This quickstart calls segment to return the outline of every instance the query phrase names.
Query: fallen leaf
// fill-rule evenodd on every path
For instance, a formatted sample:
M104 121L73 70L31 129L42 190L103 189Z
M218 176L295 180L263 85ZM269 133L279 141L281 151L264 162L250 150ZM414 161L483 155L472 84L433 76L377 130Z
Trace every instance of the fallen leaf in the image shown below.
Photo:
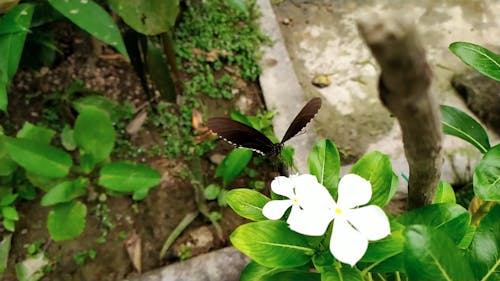
M134 232L129 236L125 242L125 246L130 259L135 269L140 273L142 272L142 252L141 239L138 234Z
M147 113L144 109L144 111L139 112L134 119L127 124L126 128L126 132L130 135L135 135L141 128L144 123L147 119Z

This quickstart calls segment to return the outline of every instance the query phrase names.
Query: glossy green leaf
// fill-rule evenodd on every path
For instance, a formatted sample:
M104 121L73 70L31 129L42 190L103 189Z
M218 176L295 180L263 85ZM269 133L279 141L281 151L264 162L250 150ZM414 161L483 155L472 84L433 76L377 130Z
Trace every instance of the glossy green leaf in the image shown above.
M73 105L77 112L81 113L88 107L95 107L107 113L112 122L117 122L124 114L123 110L119 104L112 100L100 95L89 95L77 99L73 101Z
M79 236L83 231L85 227L85 223L87 208L84 204L78 201L71 201L71 202L59 204L53 207L50 211L48 216L47 225L51 238L56 241L68 240Z
M80 155L80 167L82 171L83 174L87 175L91 173L93 171L97 164L92 155L88 153L84 153Z
M95 107L86 107L78 116L75 122L74 131L74 139L76 143L84 152L92 155L96 164L108 158L113 149L115 142L115 132L111 121L105 112Z
M10 206L6 206L1 208L1 213L3 217L4 218L9 219L14 221L18 221L19 219L19 215L17 211L14 207Z
M79 1L81 0L68 0L64 1L56 0L48 0L49 3L58 11L79 27L98 39L114 47L124 56L128 59L128 55L119 29L110 14L106 12L103 8L91 0Z
M225 187L233 181L237 176L241 174L250 161L252 157L253 151L243 148L236 148L231 151L224 159L219 165L216 171L215 176L222 177L223 181L223 186Z
M23 49L25 40L30 26L35 6L31 4L20 4L10 10L0 18L0 66L0 81L4 83L4 86L8 84L16 73Z
M321 281L321 274L313 272L301 271L294 270L291 270L287 271L283 271L271 274L263 275L261 281ZM347 280L358 281L356 280L362 281L362 279L344 279ZM338 279L339 281L343 279Z
M469 260L475 276L474 280L500 280L500 259L499 255L500 251L500 205L495 205L490 211L481 221L481 222L477 228L470 247L469 256Z
M357 268L353 267L344 266L339 268L335 267L332 266L328 271L321 273L322 281L343 281L347 280L352 281L363 281L363 278L360 272Z
M36 126L28 122L25 122L22 128L17 132L16 137L18 138L22 138L31 140L46 144L50 144L51 141L53 137L56 133L55 131L45 127L41 126Z
M267 220L265 221L253 222L239 226L230 236L230 240L235 247L249 257L263 266L281 268L293 267L303 265L309 262L315 250L309 247L306 237L294 232L288 228L287 223L282 221L273 221Z
M148 39L147 59L146 63L148 74L151 80L154 84L159 92L161 98L169 102L174 103L176 102L176 98L175 85L172 78L172 72L169 65L166 57L161 47L154 44Z
M66 124L63 129L60 136L61 140L61 142L64 148L69 151L72 151L76 149L76 143L74 139L74 131L70 126Z
M26 172L26 177L32 185L46 192L57 185L65 180L64 178L50 178L38 175L34 173L28 172Z
M78 179L70 181L66 181L59 184L51 189L46 193L44 195L41 200L41 206L50 206L55 204L68 202L78 197L85 195L87 190L88 179L79 177Z
M6 149L13 160L28 171L41 176L49 178L60 178L67 175L72 165L72 160L69 154L61 150L51 146L41 143L26 139L17 139L4 137L3 141Z
M437 228L445 233L458 245L464 236L468 229L471 219L470 213L460 205L449 203L444 203L440 204L434 204L415 209L403 214L395 220L404 225L421 224Z
M465 234L464 235L464 236L460 242L457 246L461 249L467 249L470 245L472 242L472 240L474 237L476 229L476 226L470 225L469 225Z
M255 221L266 220L266 217L262 213L262 209L265 204L271 200L259 192L248 189L240 188L238 189L233 189L228 192L226 199L229 205L236 213L242 217Z
M138 163L128 162L115 162L106 165L101 169L98 184L108 189L114 191L124 193L132 193L138 190L147 188L148 189L153 187L160 183L161 178L158 172L146 165Z
M149 192L150 189L148 188L145 188L137 190L133 193L132 198L135 201L139 201L144 200L147 196Z
M391 162L388 156L378 151L373 151L373 152L366 154L354 164L350 172L359 175L370 182L372 187L372 197L368 205L377 205L384 207L391 199L393 192L392 184L393 180L393 174Z
M334 197L337 198L337 188L340 177L340 159L338 151L334 144L331 140L325 139L316 143L313 147L308 157L308 162L309 172L317 177L318 181L325 186Z
M440 106L442 118L441 124L442 123L444 133L450 135L455 136L464 140L478 148L484 155L490 147L489 139L487 134L483 127L474 119L464 112L456 108L450 106L444 105Z
M490 149L483 157L479 163L476 167L474 171L473 180L474 191L477 196L482 199L488 201L500 201L500 144Z
M404 269L402 254L404 247L405 239L403 233L405 227L398 223L391 221L391 234L382 240L372 241L369 243L367 251L360 261L360 264L366 264L369 268L369 272L386 272L403 271Z
M179 0L110 0L110 3L114 9L123 19L131 27L138 32L147 35L155 35L169 31L174 26L179 10Z
M448 236L440 231L423 225L414 225L408 227L405 231L406 242L404 253L404 259L406 268L406 272L410 280L415 281L423 280L444 281L469 281L474 280L471 269L466 259Z
M14 194L12 188L5 187L1 187L0 190L0 205L1 207L5 206L12 205L17 198L18 196L18 194Z
M2 223L4 228L9 231L12 232L16 231L15 230L15 221L7 218L3 218Z
M440 181L434 197L433 203L456 203L456 200L455 193L452 186L448 183L444 181Z
M263 266L259 264L254 261L250 261L245 267L241 273L239 279L239 281L260 281L262 277L263 276L267 274L272 273L276 270L275 269Z
M11 246L11 244L12 234L8 234L4 235L2 240L0 243L0 279L2 274L6 271L7 267L8 259Z
M479 45L467 42L454 42L450 44L449 49L466 64L470 66L479 72L495 80L500 81L500 55L497 54Z

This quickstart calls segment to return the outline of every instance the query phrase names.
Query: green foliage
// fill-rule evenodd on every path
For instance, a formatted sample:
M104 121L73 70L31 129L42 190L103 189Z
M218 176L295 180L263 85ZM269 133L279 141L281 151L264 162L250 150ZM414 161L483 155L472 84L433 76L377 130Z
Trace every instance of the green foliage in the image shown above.
M262 213L262 209L265 204L271 200L258 192L253 190L246 189L240 188L242 189L233 189L228 192L227 197L227 201L229 205L236 213L242 217L255 221L267 220Z
M480 150L484 154L490 147L489 139L487 134L483 127L476 121L464 112L451 106L441 105L442 122L443 128L444 133L458 137L470 143Z
M4 235L2 241L0 241L0 277L1 279L3 273L6 271L7 267L9 253L11 246L12 234L6 234L8 235Z
M264 266L282 268L299 266L307 263L315 252L309 245L307 239L303 236L290 230L285 222L279 221L259 221L239 226L230 236L231 243L242 252L253 260Z
M440 181L434 197L433 203L456 203L456 199L454 191L452 187L449 183L442 181Z
M138 32L147 35L156 35L162 33L171 31L175 23L179 10L179 0L138 0L111 0L110 3L113 8L128 25Z
M0 110L5 112L7 109L7 88L17 70L20 61L25 40L28 33L34 11L34 5L28 4L27 3L18 5L10 10L0 18Z
M108 189L114 191L122 193L133 193L138 190L151 188L160 183L160 177L159 173L148 166L143 164L130 162L114 162L106 165L101 169L98 183Z
M88 260L88 259L93 260L94 260L97 254L96 250L92 249L88 249L90 250L86 250L80 251L78 252L73 255L73 259L77 265L84 265Z
M373 192L371 200L368 204L378 205L382 207L388 203L396 191L397 185L392 184L393 177L392 166L388 156L377 151L375 151L365 155L355 163L351 170L351 173L357 174L371 182Z
M82 1L76 0L63 1L53 0L48 0L52 7L58 11L79 27L88 32L93 36L114 47L124 56L128 58L128 55L120 31L118 27L110 15L100 6L91 0Z
M87 211L87 207L82 203L78 201L72 201L68 203L61 203L52 208L49 213L47 223L47 227L51 236L53 240L58 241L70 239L79 236L84 230Z
M497 54L481 46L472 43L466 42L454 42L450 44L449 49L466 64L470 66L479 72L495 80L500 81L500 55Z
M404 257L407 273L411 280L444 280L465 281L474 280L470 266L463 255L448 236L444 233L433 228L421 225L409 226L405 231L406 242L405 246Z
M500 201L500 144L491 148L483 157L479 163L476 167L474 171L473 180L474 191L477 196L482 199L488 201Z
M320 183L327 188L332 196L337 197L337 185L340 178L340 159L338 151L336 147L332 141L327 139L317 142L316 144L312 149L308 157L308 165L310 173L317 177L319 183Z
M244 148L236 148L231 151L224 159L219 165L214 176L218 177L222 177L223 181L223 186L226 187L239 175L241 174L250 161L252 157L253 153L252 151Z

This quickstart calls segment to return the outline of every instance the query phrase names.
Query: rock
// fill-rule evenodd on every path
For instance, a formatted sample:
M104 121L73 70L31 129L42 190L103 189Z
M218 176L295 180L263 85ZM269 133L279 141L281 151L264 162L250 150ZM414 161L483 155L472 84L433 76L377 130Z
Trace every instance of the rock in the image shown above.
M456 90L465 100L469 109L473 112L492 130L500 135L500 82L494 80L474 71L454 76L452 79L452 85Z

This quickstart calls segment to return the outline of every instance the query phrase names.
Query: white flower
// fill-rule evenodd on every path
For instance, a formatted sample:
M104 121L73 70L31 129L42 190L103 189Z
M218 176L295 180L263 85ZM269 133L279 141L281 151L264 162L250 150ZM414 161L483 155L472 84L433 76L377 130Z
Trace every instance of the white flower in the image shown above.
M280 219L288 208L293 207L287 220L291 229L301 234L319 236L324 234L330 222L334 219L332 234L330 241L330 250L335 258L342 262L349 264L353 266L360 260L367 250L368 242L381 239L390 234L390 225L387 217L380 207L372 205L356 208L369 202L372 195L372 190L370 182L355 174L345 175L340 181L338 187L338 203L334 201L325 187L318 183L314 176L305 174L288 178L284 177L277 177L271 184L272 191L289 199L287 200L272 200L263 207L263 215L270 219Z
M379 240L390 234L390 229L389 220L381 208L375 205L371 205L358 208L355 207L368 203L372 195L372 190L370 182L355 174L348 174L341 178L338 187L338 202L332 206L334 220L332 234L330 241L330 250L335 258L342 262L349 264L353 266L362 258L366 251L369 241Z
M287 222L292 230L305 235L318 236L323 235L331 221L332 217L324 217L332 213L328 209L335 203L325 187L319 184L315 176L307 174L302 175L296 175L289 177L278 177L273 180L271 184L271 188L274 193L289 198L284 200L273 200L267 203L263 208L263 215L269 219L274 220L281 218L289 207L293 207L287 220Z

